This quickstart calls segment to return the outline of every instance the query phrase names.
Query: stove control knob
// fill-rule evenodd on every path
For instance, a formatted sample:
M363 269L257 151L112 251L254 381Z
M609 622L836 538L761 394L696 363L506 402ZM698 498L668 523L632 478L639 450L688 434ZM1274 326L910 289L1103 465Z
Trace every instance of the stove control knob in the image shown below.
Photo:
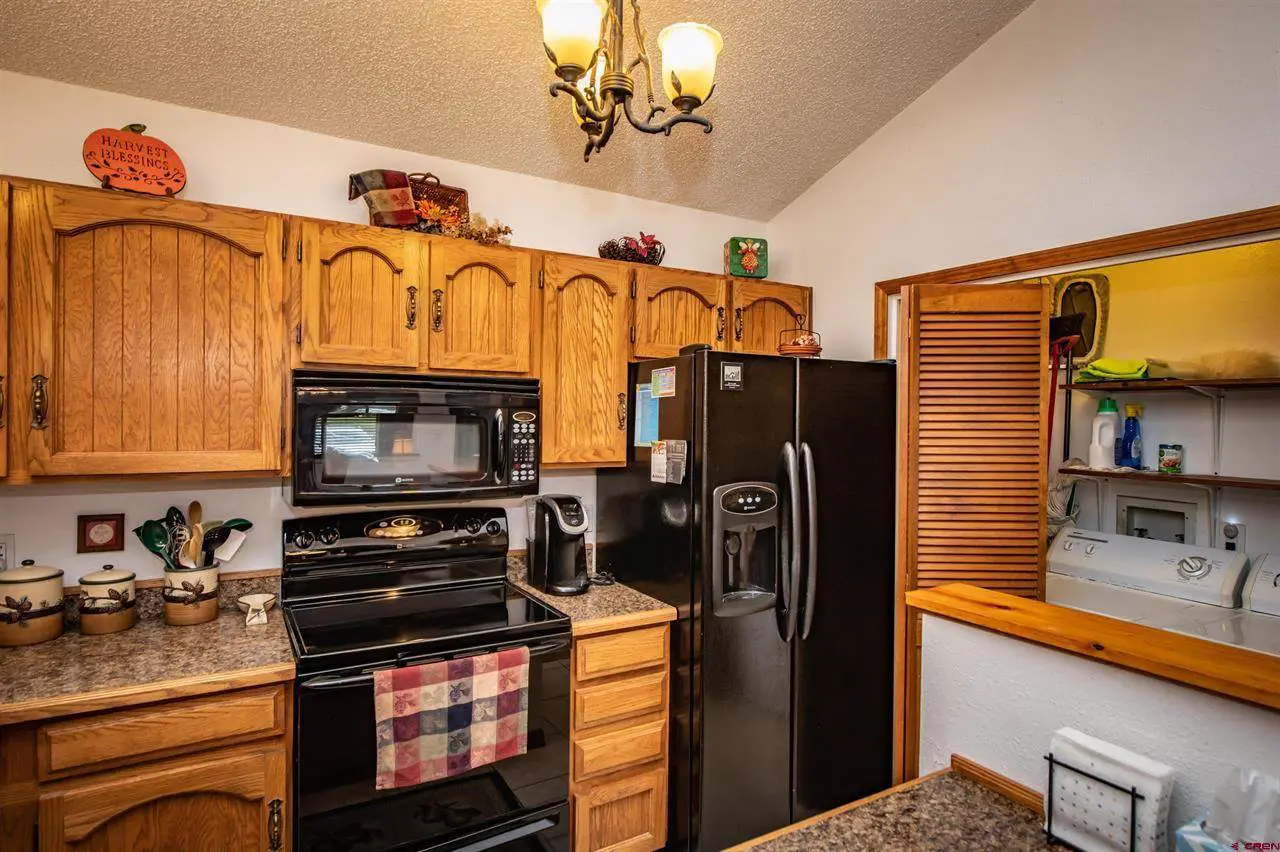
M340 534L336 527L327 527L321 530L318 537L321 542L326 545L332 545L338 541Z
M301 530L294 534L294 545L299 548L306 549L310 548L314 543L315 539L314 534L307 530Z
M492 520L485 526L486 532L490 535L497 535L503 530L501 525L497 520Z
M1210 571L1212 566L1206 558L1201 556L1189 556L1179 560L1177 567L1179 575L1186 579L1198 579L1207 575Z
M470 534L475 535L479 533L483 526L478 518L469 518L464 523L465 530Z

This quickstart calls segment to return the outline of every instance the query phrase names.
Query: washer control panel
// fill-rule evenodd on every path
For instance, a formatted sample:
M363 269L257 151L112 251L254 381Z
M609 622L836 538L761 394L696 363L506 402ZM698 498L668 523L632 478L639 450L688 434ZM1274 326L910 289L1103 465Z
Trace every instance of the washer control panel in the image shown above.
M510 470L511 483L517 485L535 485L538 480L539 448L537 412L526 410L516 410L511 416L510 436L508 440L511 461Z

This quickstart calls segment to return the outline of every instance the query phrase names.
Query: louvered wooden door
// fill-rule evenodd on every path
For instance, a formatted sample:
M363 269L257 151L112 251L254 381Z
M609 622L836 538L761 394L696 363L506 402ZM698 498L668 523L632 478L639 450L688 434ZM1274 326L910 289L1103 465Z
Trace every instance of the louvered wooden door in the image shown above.
M283 371L281 219L269 214L93 190L21 182L12 188L13 372L20 378L9 382L14 453L10 468L23 464L20 476L258 471L279 470Z
M1049 289L1037 280L995 285L919 285L903 288L899 353L901 462L899 564L902 590L962 582L1025 597L1043 598L1045 521L1042 507L1047 477L1048 330ZM919 618L908 617L900 602L898 623L905 669L899 688L903 690L903 764L909 776L915 773L918 737Z
M341 223L306 220L301 225L301 249L302 361L309 363L362 366L416 367L419 361L419 330L425 315L418 264L420 236L396 230Z

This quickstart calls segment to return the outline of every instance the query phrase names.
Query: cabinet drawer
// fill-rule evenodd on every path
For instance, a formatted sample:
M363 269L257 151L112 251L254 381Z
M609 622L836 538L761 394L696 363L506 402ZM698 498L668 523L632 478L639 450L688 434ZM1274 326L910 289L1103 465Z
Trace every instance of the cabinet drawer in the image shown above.
M575 781L581 781L626 767L637 765L662 758L666 752L667 725L664 719L613 732L575 739L573 746L573 768Z
M667 659L667 628L663 626L636 630L582 639L576 642L575 669L577 680L581 681L661 665Z
M44 725L37 732L38 773L42 780L198 750L285 733L285 685L274 686L166 703L157 706L97 715Z
M666 710L666 671L638 675L615 681L583 685L576 689L574 695L574 730L581 731L637 716Z

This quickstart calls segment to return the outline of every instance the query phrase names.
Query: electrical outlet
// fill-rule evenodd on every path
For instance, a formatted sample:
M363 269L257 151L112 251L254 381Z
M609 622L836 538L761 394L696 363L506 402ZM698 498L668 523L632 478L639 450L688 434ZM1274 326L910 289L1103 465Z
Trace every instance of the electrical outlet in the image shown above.
M16 537L13 533L4 533L0 535L0 570L6 570L17 566Z
M1239 523L1225 522L1220 529L1220 543L1223 548L1230 551L1245 552L1245 539L1246 525Z

